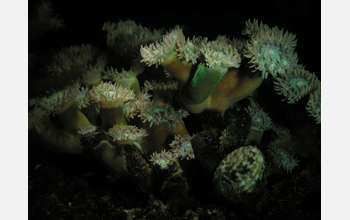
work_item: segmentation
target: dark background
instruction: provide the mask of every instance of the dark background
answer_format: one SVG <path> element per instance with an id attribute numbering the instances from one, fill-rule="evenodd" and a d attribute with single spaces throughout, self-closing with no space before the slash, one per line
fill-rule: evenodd
<path id="1" fill-rule="evenodd" d="M 242 37 L 241 33 L 245 26 L 245 22 L 249 19 L 257 18 L 271 27 L 277 26 L 295 34 L 298 40 L 296 50 L 299 57 L 299 63 L 305 65 L 307 70 L 313 72 L 320 77 L 321 67 L 321 2 L 304 0 L 290 1 L 227 1 L 227 3 L 197 1 L 199 3 L 178 1 L 168 1 L 153 3 L 149 1 L 108 1 L 108 3 L 101 1 L 86 1 L 76 0 L 74 1 L 52 1 L 54 10 L 65 23 L 65 28 L 57 32 L 50 32 L 34 40 L 29 42 L 29 52 L 36 52 L 42 49 L 51 48 L 60 49 L 64 47 L 76 44 L 89 43 L 104 48 L 106 47 L 106 38 L 102 28 L 104 22 L 130 19 L 143 26 L 151 29 L 155 28 L 159 29 L 163 27 L 168 28 L 178 25 L 185 25 L 187 30 L 193 35 L 207 37 L 212 40 L 218 35 Z M 39 1 L 29 1 L 29 13 L 33 11 L 33 6 Z"/>

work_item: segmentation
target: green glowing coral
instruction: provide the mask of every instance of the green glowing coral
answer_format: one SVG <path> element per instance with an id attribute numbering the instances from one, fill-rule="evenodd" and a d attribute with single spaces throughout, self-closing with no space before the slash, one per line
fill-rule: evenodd
<path id="1" fill-rule="evenodd" d="M 213 41 L 208 41 L 208 39 L 199 37 L 186 41 L 183 33 L 181 29 L 177 27 L 169 33 L 163 36 L 163 40 L 141 47 L 140 51 L 142 58 L 141 62 L 145 62 L 148 66 L 153 65 L 160 65 L 176 79 L 179 80 L 180 96 L 187 110 L 193 113 L 200 113 L 206 110 L 211 110 L 220 112 L 224 112 L 231 104 L 240 100 L 254 91 L 263 81 L 259 74 L 254 74 L 246 67 L 241 67 L 241 55 L 235 46 L 241 47 L 240 41 L 232 41 L 223 36 L 219 36 Z"/>
<path id="2" fill-rule="evenodd" d="M 275 86 L 274 87 L 278 94 L 282 94 L 286 98 L 282 99 L 287 101 L 290 105 L 299 100 L 306 95 L 313 91 L 318 87 L 320 83 L 317 77 L 314 73 L 310 73 L 301 67 L 296 69 L 286 71 L 286 74 L 281 75 L 274 78 L 274 82 Z"/>
<path id="3" fill-rule="evenodd" d="M 251 100 L 250 104 L 246 110 L 251 117 L 252 118 L 251 125 L 251 129 L 261 131 L 265 131 L 270 129 L 272 125 L 272 121 L 271 119 L 265 111 L 261 108 L 260 107 L 256 101 L 252 100 Z"/>
<path id="4" fill-rule="evenodd" d="M 273 141 L 275 142 L 271 142 L 268 146 L 269 150 L 268 149 L 269 154 L 273 157 L 273 162 L 274 162 L 276 166 L 281 167 L 288 173 L 291 173 L 293 169 L 298 167 L 298 162 L 300 161 L 293 157 L 293 152 L 292 154 L 290 149 L 289 149 L 284 145 L 278 141 Z"/>
<path id="5" fill-rule="evenodd" d="M 258 26 L 258 21 L 254 20 L 252 24 L 249 19 L 246 24 L 246 30 L 243 31 L 243 34 L 247 34 L 250 38 L 246 45 L 244 52 L 244 56 L 250 59 L 249 63 L 250 67 L 254 69 L 253 71 L 257 71 L 257 70 L 262 72 L 262 77 L 266 79 L 270 73 L 273 76 L 277 76 L 277 74 L 285 74 L 286 71 L 292 69 L 297 66 L 298 58 L 297 54 L 294 51 L 297 41 L 296 36 L 288 32 L 284 33 L 283 30 L 284 29 L 280 30 L 276 27 L 271 28 L 261 22 Z"/>
<path id="6" fill-rule="evenodd" d="M 314 117 L 317 124 L 320 124 L 321 122 L 321 87 L 319 86 L 315 91 L 310 94 L 308 103 L 307 104 L 306 109 L 309 113 L 311 117 L 312 116 Z"/>

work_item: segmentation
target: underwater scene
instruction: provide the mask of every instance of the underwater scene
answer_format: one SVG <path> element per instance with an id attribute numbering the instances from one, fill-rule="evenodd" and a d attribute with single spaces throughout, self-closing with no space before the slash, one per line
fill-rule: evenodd
<path id="1" fill-rule="evenodd" d="M 28 173 L 29 219 L 147 219 L 152 220 L 193 219 L 321 219 L 321 91 L 320 6 L 303 0 L 290 3 L 272 2 L 268 4 L 243 3 L 238 7 L 233 3 L 190 7 L 176 3 L 162 5 L 158 8 L 149 2 L 136 3 L 128 2 L 122 5 L 77 1 L 72 5 L 57 1 L 29 1 L 28 41 L 28 133 L 29 169 Z"/>

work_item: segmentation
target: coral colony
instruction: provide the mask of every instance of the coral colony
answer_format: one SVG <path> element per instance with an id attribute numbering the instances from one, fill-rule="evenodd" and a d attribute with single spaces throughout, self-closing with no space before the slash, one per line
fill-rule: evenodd
<path id="1" fill-rule="evenodd" d="M 206 175 L 210 176 L 216 196 L 227 204 L 244 204 L 248 201 L 255 202 L 257 211 L 261 212 L 274 195 L 267 188 L 269 176 L 275 172 L 285 175 L 297 173 L 298 177 L 307 179 L 314 174 L 311 167 L 319 162 L 320 154 L 319 143 L 299 140 L 294 128 L 274 119 L 272 110 L 264 106 L 261 92 L 268 87 L 274 89 L 275 94 L 290 113 L 290 117 L 304 117 L 311 130 L 319 130 L 321 119 L 321 85 L 317 76 L 298 63 L 298 56 L 295 49 L 297 43 L 296 36 L 289 32 L 254 19 L 247 21 L 243 31 L 244 39 L 224 36 L 211 40 L 204 36 L 186 37 L 179 25 L 169 30 L 151 30 L 132 21 L 106 22 L 101 29 L 106 33 L 108 49 L 117 55 L 136 55 L 129 58 L 132 64 L 129 70 L 115 68 L 109 54 L 90 44 L 73 45 L 56 52 L 50 61 L 39 69 L 47 75 L 42 80 L 55 90 L 38 91 L 29 99 L 29 130 L 36 133 L 44 143 L 43 147 L 50 151 L 65 154 L 90 154 L 112 172 L 130 180 L 136 188 L 152 193 L 156 183 L 168 187 L 174 175 L 181 175 L 184 187 L 181 194 L 187 196 L 188 184 L 185 177 L 192 172 L 189 162 L 193 161 Z M 189 133 L 185 117 L 197 117 L 201 123 L 201 133 Z M 34 66 L 38 58 L 30 53 L 29 67 Z M 29 88 L 34 91 L 41 81 L 33 81 Z M 265 134 L 272 140 L 262 145 Z M 169 204 L 181 198 L 169 198 Z M 293 115 L 292 108 L 297 108 L 298 114 Z M 310 179 L 301 184 L 305 189 Z M 303 173 L 299 170 L 302 163 Z"/>

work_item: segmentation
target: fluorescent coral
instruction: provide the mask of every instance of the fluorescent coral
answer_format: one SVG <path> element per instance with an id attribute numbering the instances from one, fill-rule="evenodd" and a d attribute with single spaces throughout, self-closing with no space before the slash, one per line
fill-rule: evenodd
<path id="1" fill-rule="evenodd" d="M 89 44 L 83 44 L 80 46 L 76 45 L 65 48 L 55 54 L 55 56 L 51 63 L 46 66 L 48 73 L 52 76 L 59 76 L 57 79 L 61 81 L 66 81 L 68 84 L 68 80 L 77 80 L 79 77 L 81 84 L 86 85 L 94 85 L 102 82 L 101 75 L 102 72 L 106 63 L 106 56 L 96 47 Z"/>
<path id="2" fill-rule="evenodd" d="M 293 169 L 297 168 L 300 161 L 295 158 L 291 152 L 282 144 L 278 141 L 273 141 L 275 142 L 271 142 L 268 146 L 269 150 L 268 150 L 270 154 L 273 158 L 273 162 L 274 162 L 276 166 L 281 167 L 288 173 L 291 173 Z"/>
<path id="3" fill-rule="evenodd" d="M 185 210 L 177 196 L 180 191 L 187 198 L 189 188 L 198 194 L 196 184 L 209 185 L 209 199 L 218 197 L 227 203 L 241 203 L 242 207 L 262 201 L 261 190 L 265 193 L 272 189 L 264 188 L 267 178 L 281 178 L 282 171 L 271 164 L 283 169 L 293 178 L 300 174 L 299 164 L 315 161 L 313 155 L 318 153 L 317 133 L 321 119 L 321 96 L 320 81 L 315 74 L 308 71 L 299 63 L 296 51 L 296 36 L 277 27 L 271 27 L 256 20 L 246 22 L 243 39 L 221 35 L 212 38 L 190 35 L 185 27 L 176 26 L 164 34 L 165 29 L 154 30 L 138 25 L 133 21 L 105 22 L 102 29 L 106 34 L 107 47 L 103 50 L 89 44 L 75 45 L 53 52 L 46 62 L 39 68 L 44 78 L 30 83 L 31 93 L 29 103 L 29 128 L 31 133 L 46 150 L 68 154 L 80 154 L 94 158 L 119 178 L 120 183 L 125 179 L 152 200 L 160 195 L 164 202 L 164 212 L 172 213 L 172 209 Z M 304 123 L 310 125 L 310 131 L 303 128 Z M 31 55 L 31 62 L 39 61 Z M 45 85 L 41 90 L 35 85 Z M 285 146 L 279 139 L 290 145 Z M 298 110 L 296 115 L 292 107 Z M 265 99 L 272 99 L 271 104 Z"/>
<path id="4" fill-rule="evenodd" d="M 51 113 L 54 114 L 58 113 L 63 112 L 68 108 L 74 104 L 73 100 L 78 94 L 80 86 L 80 83 L 76 83 L 72 85 L 65 88 L 64 90 L 56 92 L 51 95 L 50 96 L 39 99 L 32 100 L 32 102 L 39 106 L 45 111 L 51 114 Z"/>
<path id="5" fill-rule="evenodd" d="M 160 65 L 176 79 L 179 81 L 181 99 L 188 110 L 193 113 L 199 113 L 205 110 L 212 110 L 222 112 L 226 109 L 233 103 L 240 100 L 248 95 L 256 89 L 262 83 L 262 77 L 247 73 L 247 69 L 239 69 L 241 60 L 241 56 L 233 45 L 229 44 L 230 41 L 222 36 L 213 41 L 208 41 L 207 38 L 193 38 L 193 41 L 186 40 L 181 29 L 177 27 L 169 33 L 163 36 L 162 40 L 150 45 L 141 47 L 140 51 L 143 58 L 141 62 L 145 62 L 148 66 L 155 65 Z M 183 51 L 192 51 L 186 55 L 182 55 Z M 196 66 L 197 60 L 205 59 L 203 61 Z M 191 70 L 195 72 L 194 76 L 190 76 Z M 187 45 L 185 50 L 183 45 Z M 191 53 L 191 58 L 187 57 Z"/>
<path id="6" fill-rule="evenodd" d="M 163 150 L 159 153 L 154 152 L 149 160 L 153 165 L 157 165 L 158 166 L 162 169 L 167 169 L 171 162 L 175 158 L 172 152 Z"/>
<path id="7" fill-rule="evenodd" d="M 127 126 L 121 125 L 115 125 L 114 127 L 109 129 L 108 134 L 112 136 L 113 137 L 113 141 L 117 142 L 120 146 L 122 144 L 124 145 L 129 143 L 133 143 L 139 141 L 141 141 L 144 137 L 148 135 L 146 130 L 142 128 L 140 129 L 139 129 L 135 126 L 130 126 L 132 125 Z"/>
<path id="8" fill-rule="evenodd" d="M 88 125 L 90 126 L 83 127 L 78 130 L 78 135 L 82 136 L 89 137 L 96 135 L 96 131 L 97 127 L 93 125 Z"/>
<path id="9" fill-rule="evenodd" d="M 271 119 L 268 115 L 263 109 L 259 107 L 258 103 L 253 100 L 251 100 L 250 104 L 246 110 L 248 112 L 252 119 L 251 124 L 251 129 L 260 131 L 264 131 L 270 129 L 272 125 L 272 123 Z"/>
<path id="10" fill-rule="evenodd" d="M 192 138 L 194 138 L 189 136 L 191 135 L 186 134 L 182 136 L 180 135 L 175 135 L 175 137 L 171 144 L 170 143 L 171 150 L 174 156 L 178 158 L 190 160 L 188 159 L 194 159 L 195 157 L 192 146 L 191 141 Z"/>
<path id="11" fill-rule="evenodd" d="M 256 69 L 252 71 L 258 70 L 262 72 L 262 77 L 266 79 L 270 73 L 273 76 L 277 76 L 277 74 L 285 74 L 287 70 L 291 70 L 297 66 L 298 58 L 297 54 L 294 51 L 296 44 L 296 36 L 292 34 L 287 32 L 283 34 L 283 29 L 281 30 L 276 27 L 271 28 L 261 22 L 258 25 L 258 20 L 254 20 L 252 24 L 249 19 L 246 23 L 246 28 L 243 32 L 243 34 L 249 35 L 250 39 L 247 43 L 244 56 L 250 59 L 249 63 L 251 68 Z"/>
<path id="12" fill-rule="evenodd" d="M 238 68 L 240 66 L 241 58 L 239 53 L 238 53 L 236 48 L 229 44 L 227 44 L 227 41 L 225 37 L 221 36 L 216 39 L 216 40 L 208 42 L 208 38 L 204 38 L 204 39 L 201 44 L 201 48 L 200 49 L 205 58 L 206 64 L 209 67 L 215 66 L 232 67 Z"/>
<path id="13" fill-rule="evenodd" d="M 288 70 L 286 73 L 274 78 L 275 89 L 278 94 L 282 94 L 285 98 L 289 104 L 292 104 L 300 99 L 314 90 L 318 87 L 320 83 L 316 75 L 307 71 L 301 67 L 296 69 Z"/>
<path id="14" fill-rule="evenodd" d="M 132 90 L 129 89 L 119 85 L 110 83 L 100 83 L 92 88 L 90 93 L 93 101 L 99 103 L 99 105 L 106 106 L 104 105 L 108 106 L 119 105 L 116 103 L 121 103 L 122 106 L 125 102 L 135 99 L 135 95 Z"/>
<path id="15" fill-rule="evenodd" d="M 131 20 L 126 21 L 112 22 L 107 22 L 103 24 L 102 30 L 107 33 L 107 44 L 114 52 L 124 56 L 130 56 L 130 50 L 138 51 L 141 45 L 147 43 L 152 40 L 161 38 L 161 30 L 154 29 L 154 31 L 152 31 L 147 28 L 137 24 Z"/>
<path id="16" fill-rule="evenodd" d="M 310 115 L 315 118 L 316 123 L 319 124 L 321 123 L 321 90 L 320 85 L 315 91 L 310 94 L 308 103 L 307 104 L 306 108 Z"/>

